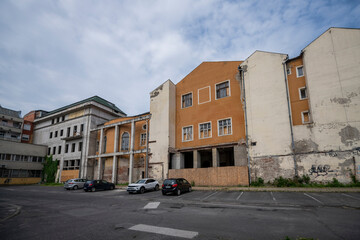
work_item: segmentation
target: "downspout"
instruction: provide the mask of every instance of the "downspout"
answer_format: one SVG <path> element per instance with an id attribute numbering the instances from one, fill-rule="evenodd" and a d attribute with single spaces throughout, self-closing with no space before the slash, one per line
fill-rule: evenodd
<path id="1" fill-rule="evenodd" d="M 244 107 L 245 121 L 245 132 L 247 153 L 248 171 L 248 175 L 249 187 L 251 184 L 251 180 L 250 161 L 249 149 L 248 138 L 248 134 L 247 115 L 246 101 L 245 90 L 245 85 L 244 74 L 244 70 L 239 64 L 238 68 L 240 77 L 241 97 L 241 102 L 242 102 Z"/>
<path id="2" fill-rule="evenodd" d="M 286 94 L 288 109 L 288 114 L 290 127 L 291 135 L 291 142 L 292 152 L 294 164 L 295 175 L 297 178 L 298 174 L 298 170 L 297 167 L 295 151 L 294 138 L 292 122 L 291 109 L 289 94 L 288 83 L 286 67 L 286 63 L 288 59 L 288 55 L 284 60 L 282 64 L 283 64 L 284 77 L 285 81 Z"/>

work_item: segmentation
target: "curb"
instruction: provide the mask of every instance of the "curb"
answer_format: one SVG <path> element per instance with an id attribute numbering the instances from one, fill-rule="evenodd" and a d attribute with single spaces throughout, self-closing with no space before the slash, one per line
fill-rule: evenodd
<path id="1" fill-rule="evenodd" d="M 15 212 L 11 214 L 6 217 L 1 219 L 0 217 L 0 223 L 4 222 L 17 215 L 21 212 L 21 207 L 17 205 L 9 204 L 7 205 L 13 208 L 15 208 Z"/>

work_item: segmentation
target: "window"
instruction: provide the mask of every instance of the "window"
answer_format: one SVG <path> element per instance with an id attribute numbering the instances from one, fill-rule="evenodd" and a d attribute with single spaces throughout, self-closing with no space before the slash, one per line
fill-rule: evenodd
<path id="1" fill-rule="evenodd" d="M 53 155 L 57 154 L 56 153 L 56 147 L 57 146 L 53 147 Z"/>
<path id="2" fill-rule="evenodd" d="M 60 132 L 60 136 L 63 136 L 63 129 L 61 129 Z"/>
<path id="3" fill-rule="evenodd" d="M 30 131 L 31 129 L 31 125 L 27 124 L 24 124 L 24 130 Z"/>
<path id="4" fill-rule="evenodd" d="M 291 68 L 287 68 L 287 75 L 290 75 L 291 73 Z"/>
<path id="5" fill-rule="evenodd" d="M 306 87 L 302 87 L 304 88 L 299 88 L 299 94 L 300 100 L 301 100 L 307 99 L 307 96 Z"/>
<path id="6" fill-rule="evenodd" d="M 65 116 L 62 116 L 62 121 L 65 121 Z"/>
<path id="7" fill-rule="evenodd" d="M 69 126 L 67 129 L 67 137 L 70 137 L 70 133 L 71 129 Z"/>
<path id="8" fill-rule="evenodd" d="M 300 66 L 296 68 L 297 76 L 297 77 L 301 77 L 304 76 L 303 66 Z"/>
<path id="9" fill-rule="evenodd" d="M 147 128 L 147 124 L 144 124 L 142 127 L 143 130 L 146 130 Z"/>
<path id="10" fill-rule="evenodd" d="M 220 136 L 231 135 L 232 133 L 231 119 L 225 119 L 223 120 L 219 120 L 218 123 L 218 135 Z"/>
<path id="11" fill-rule="evenodd" d="M 84 129 L 84 124 L 81 124 L 80 129 L 80 133 L 83 133 Z"/>
<path id="12" fill-rule="evenodd" d="M 71 152 L 75 152 L 75 145 L 77 144 L 73 143 L 72 142 L 72 147 Z"/>
<path id="13" fill-rule="evenodd" d="M 224 98 L 225 97 L 230 96 L 230 87 L 229 82 L 231 81 L 225 81 L 225 82 L 217 84 L 216 85 L 216 99 Z"/>
<path id="14" fill-rule="evenodd" d="M 60 117 L 57 117 L 57 121 L 59 124 L 60 121 Z"/>
<path id="15" fill-rule="evenodd" d="M 187 93 L 189 94 L 182 95 L 182 108 L 191 107 L 192 105 L 192 93 Z"/>
<path id="16" fill-rule="evenodd" d="M 52 138 L 53 134 L 54 133 L 50 132 L 50 138 Z"/>
<path id="17" fill-rule="evenodd" d="M 121 143 L 121 150 L 129 150 L 129 133 L 125 132 L 122 134 Z"/>
<path id="18" fill-rule="evenodd" d="M 30 137 L 29 135 L 25 134 L 22 135 L 22 140 L 27 141 L 29 141 Z"/>
<path id="19" fill-rule="evenodd" d="M 302 122 L 303 124 L 308 123 L 310 123 L 310 116 L 309 111 L 303 111 L 302 113 L 301 111 L 302 118 Z"/>
<path id="20" fill-rule="evenodd" d="M 146 133 L 141 133 L 140 138 L 140 146 L 145 146 L 146 144 Z"/>
<path id="21" fill-rule="evenodd" d="M 77 131 L 77 126 L 74 126 L 73 133 L 73 135 L 76 135 Z"/>
<path id="22" fill-rule="evenodd" d="M 55 122 L 55 119 L 52 119 L 52 124 L 56 123 Z"/>
<path id="23" fill-rule="evenodd" d="M 187 141 L 192 141 L 193 139 L 193 127 L 191 126 L 187 126 L 189 127 L 183 127 L 183 131 L 182 135 L 183 135 L 182 141 L 184 142 Z"/>
<path id="24" fill-rule="evenodd" d="M 48 155 L 52 154 L 51 153 L 51 148 L 48 148 Z"/>
<path id="25" fill-rule="evenodd" d="M 55 131 L 55 137 L 54 135 L 55 139 L 58 135 L 58 131 Z"/>
<path id="26" fill-rule="evenodd" d="M 78 151 L 82 151 L 82 142 L 79 142 L 78 149 Z"/>
<path id="27" fill-rule="evenodd" d="M 65 153 L 68 153 L 69 148 L 69 144 L 66 144 L 65 147 Z"/>
<path id="28" fill-rule="evenodd" d="M 58 154 L 61 154 L 61 146 L 59 146 L 58 149 Z"/>
<path id="29" fill-rule="evenodd" d="M 211 122 L 206 123 L 200 124 L 199 125 L 199 137 L 200 139 L 209 138 L 212 136 L 211 127 Z"/>

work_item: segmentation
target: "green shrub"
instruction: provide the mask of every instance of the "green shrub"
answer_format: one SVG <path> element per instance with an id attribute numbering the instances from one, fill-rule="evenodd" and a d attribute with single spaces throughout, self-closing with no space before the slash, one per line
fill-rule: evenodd
<path id="1" fill-rule="evenodd" d="M 194 187 L 195 186 L 195 182 L 193 181 L 191 181 L 191 186 Z"/>
<path id="2" fill-rule="evenodd" d="M 252 182 L 251 185 L 252 186 L 257 187 L 264 186 L 264 180 L 262 178 L 258 178 L 257 180 Z"/>

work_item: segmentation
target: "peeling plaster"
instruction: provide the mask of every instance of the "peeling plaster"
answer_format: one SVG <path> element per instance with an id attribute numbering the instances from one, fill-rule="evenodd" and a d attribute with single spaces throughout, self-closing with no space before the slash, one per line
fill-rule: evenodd
<path id="1" fill-rule="evenodd" d="M 360 133 L 358 129 L 349 125 L 339 131 L 339 136 L 341 136 L 341 142 L 345 144 L 347 146 L 351 146 L 353 145 L 353 141 L 357 141 L 360 140 Z"/>
<path id="2" fill-rule="evenodd" d="M 295 153 L 300 153 L 311 152 L 318 151 L 318 149 L 319 145 L 311 140 L 312 139 L 305 140 L 305 139 L 303 140 L 296 141 L 295 140 L 294 145 L 295 150 L 294 148 Z"/>
<path id="3" fill-rule="evenodd" d="M 335 103 L 342 104 L 347 104 L 351 102 L 351 99 L 349 98 L 335 98 L 337 97 L 330 99 L 330 101 Z"/>
<path id="4" fill-rule="evenodd" d="M 154 90 L 150 93 L 150 98 L 153 98 L 159 95 L 160 91 L 164 90 L 163 89 L 163 85 L 160 86 Z"/>

